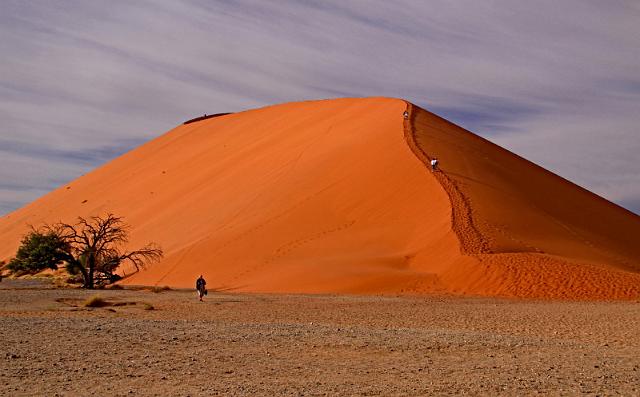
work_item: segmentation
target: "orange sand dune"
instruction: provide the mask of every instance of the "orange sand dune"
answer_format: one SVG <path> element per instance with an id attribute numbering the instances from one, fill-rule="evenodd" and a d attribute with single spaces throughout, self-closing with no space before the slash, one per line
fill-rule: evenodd
<path id="1" fill-rule="evenodd" d="M 367 98 L 290 103 L 187 123 L 0 219 L 0 260 L 13 255 L 28 224 L 72 220 L 76 217 L 109 212 L 124 216 L 131 225 L 132 248 L 153 240 L 166 250 L 163 261 L 127 278 L 124 283 L 190 287 L 201 272 L 212 289 L 279 292 L 412 293 L 452 292 L 469 294 L 580 299 L 640 298 L 640 247 L 636 244 L 640 229 L 639 217 L 550 173 L 521 158 L 405 101 L 385 98 Z M 424 164 L 435 154 L 440 159 L 443 172 L 431 173 Z M 411 113 L 407 121 L 401 115 L 406 109 Z"/>

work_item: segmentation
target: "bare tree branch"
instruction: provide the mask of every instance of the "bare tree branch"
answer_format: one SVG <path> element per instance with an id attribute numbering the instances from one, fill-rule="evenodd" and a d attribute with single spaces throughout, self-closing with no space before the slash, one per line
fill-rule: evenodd
<path id="1" fill-rule="evenodd" d="M 150 244 L 140 249 L 128 252 L 121 249 L 128 241 L 129 226 L 124 222 L 122 217 L 118 217 L 111 213 L 104 216 L 95 216 L 88 218 L 79 217 L 76 224 L 59 223 L 45 226 L 46 230 L 56 233 L 66 244 L 64 256 L 70 269 L 77 270 L 82 274 L 85 288 L 93 288 L 96 274 L 102 279 L 112 280 L 117 269 L 123 262 L 127 261 L 133 265 L 137 271 L 144 268 L 147 264 L 159 261 L 163 255 L 162 249 L 154 244 Z"/>

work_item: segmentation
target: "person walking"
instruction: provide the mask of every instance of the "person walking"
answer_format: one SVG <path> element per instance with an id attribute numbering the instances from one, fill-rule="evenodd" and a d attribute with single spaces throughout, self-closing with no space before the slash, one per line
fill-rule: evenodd
<path id="1" fill-rule="evenodd" d="M 439 161 L 438 160 L 435 156 L 431 161 L 432 172 L 433 171 L 437 171 Z"/>
<path id="2" fill-rule="evenodd" d="M 208 294 L 207 293 L 206 286 L 206 282 L 202 275 L 200 275 L 200 276 L 196 281 L 196 289 L 198 293 L 199 299 L 201 301 L 203 301 L 203 297 Z"/>

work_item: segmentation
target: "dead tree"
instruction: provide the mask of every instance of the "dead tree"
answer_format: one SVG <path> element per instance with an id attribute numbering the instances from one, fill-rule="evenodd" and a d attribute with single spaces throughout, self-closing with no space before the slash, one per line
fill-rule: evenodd
<path id="1" fill-rule="evenodd" d="M 88 218 L 79 217 L 76 224 L 59 223 L 47 227 L 58 235 L 65 243 L 64 258 L 67 264 L 67 270 L 73 274 L 81 273 L 83 280 L 83 287 L 93 289 L 97 278 L 101 281 L 114 282 L 115 270 L 125 262 L 129 262 L 138 270 L 145 267 L 147 263 L 158 261 L 163 257 L 162 249 L 154 244 L 150 244 L 140 249 L 132 251 L 126 251 L 122 248 L 128 241 L 128 227 L 121 218 L 109 213 L 105 216 L 96 216 Z"/>

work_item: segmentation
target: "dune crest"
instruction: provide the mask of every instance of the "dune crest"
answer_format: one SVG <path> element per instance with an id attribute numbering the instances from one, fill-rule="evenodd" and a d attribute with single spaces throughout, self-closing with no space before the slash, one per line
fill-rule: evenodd
<path id="1" fill-rule="evenodd" d="M 203 273 L 212 289 L 239 291 L 333 293 L 456 293 L 534 298 L 625 299 L 640 297 L 640 250 L 634 238 L 640 234 L 640 218 L 485 140 L 405 101 L 385 97 L 296 102 L 188 122 L 0 219 L 0 260 L 12 256 L 27 226 L 112 211 L 131 223 L 131 247 L 154 240 L 165 248 L 165 260 L 125 279 L 124 283 L 191 287 L 196 277 Z M 440 159 L 442 172 L 432 173 L 426 165 L 433 155 Z M 407 120 L 402 115 L 406 109 L 411 114 Z"/>

